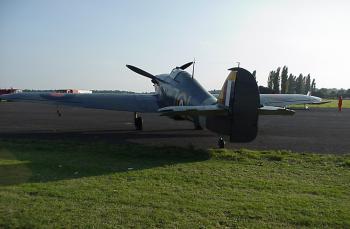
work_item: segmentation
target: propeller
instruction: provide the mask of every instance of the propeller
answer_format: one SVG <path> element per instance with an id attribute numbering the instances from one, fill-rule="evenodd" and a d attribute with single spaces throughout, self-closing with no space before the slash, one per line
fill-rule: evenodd
<path id="1" fill-rule="evenodd" d="M 133 71 L 134 71 L 134 72 L 146 77 L 150 78 L 154 84 L 159 84 L 159 82 L 167 83 L 167 82 L 163 80 L 156 77 L 156 76 L 141 69 L 131 65 L 126 65 L 126 67 Z"/>
<path id="2" fill-rule="evenodd" d="M 141 69 L 131 65 L 126 65 L 126 67 L 133 71 L 134 71 L 134 72 L 149 78 L 154 79 L 155 79 L 155 76 L 150 73 L 147 72 Z"/>
<path id="3" fill-rule="evenodd" d="M 189 62 L 185 64 L 180 67 L 176 67 L 183 70 L 184 70 L 190 66 L 195 62 L 192 61 L 190 62 Z"/>

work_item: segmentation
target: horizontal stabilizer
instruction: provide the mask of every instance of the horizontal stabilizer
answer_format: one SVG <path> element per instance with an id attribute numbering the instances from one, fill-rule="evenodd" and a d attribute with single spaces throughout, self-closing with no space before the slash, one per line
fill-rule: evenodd
<path id="1" fill-rule="evenodd" d="M 293 110 L 279 107 L 269 106 L 264 106 L 260 108 L 259 109 L 259 115 L 294 115 L 295 113 L 295 111 Z"/>
<path id="2" fill-rule="evenodd" d="M 223 115 L 227 115 L 229 111 L 225 109 L 218 105 L 206 105 L 204 106 L 171 106 L 162 108 L 157 111 L 161 113 L 161 116 L 175 116 L 180 115 L 199 116 L 204 116 Z"/>

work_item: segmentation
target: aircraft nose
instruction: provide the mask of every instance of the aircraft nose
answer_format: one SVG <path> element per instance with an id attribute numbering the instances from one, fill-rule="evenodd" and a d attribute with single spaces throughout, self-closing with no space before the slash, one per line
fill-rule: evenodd
<path id="1" fill-rule="evenodd" d="M 313 102 L 318 103 L 316 102 L 320 102 L 323 100 L 321 98 L 314 96 L 312 96 Z"/>
<path id="2" fill-rule="evenodd" d="M 318 97 L 316 97 L 314 98 L 318 101 L 322 101 L 322 99 Z"/>

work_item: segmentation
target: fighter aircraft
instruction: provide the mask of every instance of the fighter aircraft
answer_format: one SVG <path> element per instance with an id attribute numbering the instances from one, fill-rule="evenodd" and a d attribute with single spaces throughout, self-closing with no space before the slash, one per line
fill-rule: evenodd
<path id="1" fill-rule="evenodd" d="M 258 128 L 258 118 L 259 114 L 266 115 L 292 115 L 295 111 L 279 107 L 261 105 L 258 87 L 256 81 L 250 72 L 243 68 L 237 67 L 229 69 L 229 74 L 222 87 L 221 94 L 216 98 L 203 88 L 191 74 L 184 71 L 194 63 L 190 62 L 179 67 L 175 67 L 169 74 L 164 74 L 154 75 L 134 66 L 126 65 L 130 70 L 141 75 L 149 78 L 154 85 L 155 89 L 155 94 L 112 94 L 114 93 L 100 94 L 38 93 L 17 93 L 0 96 L 2 100 L 41 103 L 59 105 L 64 105 L 89 108 L 134 112 L 134 116 L 135 126 L 137 130 L 143 130 L 143 120 L 139 113 L 158 113 L 176 120 L 188 120 L 193 122 L 196 129 L 200 129 L 205 128 L 220 135 L 229 136 L 230 142 L 248 142 L 256 139 Z M 221 148 L 224 144 L 224 139 L 219 137 L 219 144 Z"/>

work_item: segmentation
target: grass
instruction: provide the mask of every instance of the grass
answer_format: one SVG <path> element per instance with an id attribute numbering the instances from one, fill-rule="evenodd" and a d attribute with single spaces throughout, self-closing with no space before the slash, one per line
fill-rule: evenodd
<path id="1" fill-rule="evenodd" d="M 331 100 L 325 99 L 325 101 L 332 101 L 329 103 L 322 104 L 316 105 L 318 104 L 312 105 L 313 104 L 307 105 L 310 108 L 331 108 L 338 109 L 338 100 Z M 342 108 L 350 108 L 350 100 L 343 100 Z M 304 108 L 304 105 L 292 105 L 294 106 L 290 106 L 290 108 Z"/>
<path id="2" fill-rule="evenodd" d="M 83 228 L 147 227 L 174 228 L 237 228 L 241 227 L 258 228 L 282 227 L 287 228 L 314 227 L 335 227 L 350 228 L 350 155 L 333 155 L 299 154 L 286 151 L 214 150 L 203 151 L 189 147 L 185 148 L 167 147 L 152 147 L 136 145 L 120 145 L 102 142 L 66 142 L 50 140 L 0 140 L 0 228 L 39 228 L 43 227 L 58 228 L 74 227 Z"/>

